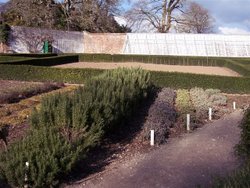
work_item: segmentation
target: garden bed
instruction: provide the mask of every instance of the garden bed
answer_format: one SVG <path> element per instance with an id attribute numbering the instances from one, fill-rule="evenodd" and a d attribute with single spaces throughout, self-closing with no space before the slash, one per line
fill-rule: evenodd
<path id="1" fill-rule="evenodd" d="M 40 82 L 28 82 L 22 81 L 4 80 L 0 80 L 0 104 L 4 104 L 17 102 L 23 99 L 42 93 L 47 92 L 64 87 L 64 84 L 58 83 L 54 83 L 48 82 L 44 83 Z"/>

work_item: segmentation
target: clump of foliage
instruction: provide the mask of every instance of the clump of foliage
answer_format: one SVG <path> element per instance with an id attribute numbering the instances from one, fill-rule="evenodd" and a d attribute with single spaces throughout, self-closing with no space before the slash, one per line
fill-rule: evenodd
<path id="1" fill-rule="evenodd" d="M 177 89 L 176 96 L 176 106 L 179 111 L 180 111 L 180 115 L 182 115 L 187 114 L 192 112 L 193 108 L 190 97 L 189 92 L 188 90 L 184 89 L 179 89 L 178 91 Z"/>
<path id="2" fill-rule="evenodd" d="M 196 123 L 197 120 L 194 118 L 196 117 L 195 113 L 195 109 L 191 101 L 191 98 L 188 90 L 184 89 L 178 89 L 176 93 L 176 102 L 175 100 L 177 110 L 178 112 L 179 120 L 181 124 L 186 125 L 184 122 L 186 122 L 187 113 L 188 114 L 190 114 L 192 118 L 191 118 L 194 123 Z M 192 128 L 194 128 L 194 124 L 191 124 Z"/>
<path id="3" fill-rule="evenodd" d="M 10 30 L 10 26 L 8 24 L 2 23 L 0 25 L 0 43 L 2 43 L 6 44 L 8 41 L 9 34 Z"/>
<path id="4" fill-rule="evenodd" d="M 67 142 L 55 129 L 51 128 L 44 127 L 38 130 L 33 130 L 29 136 L 23 140 L 13 145 L 11 145 L 7 152 L 2 153 L 0 159 L 1 170 L 1 174 L 2 178 L 6 179 L 11 186 L 24 186 L 26 182 L 25 181 L 25 172 L 28 176 L 29 185 L 32 187 L 39 187 L 54 186 L 58 184 L 57 179 L 62 175 L 70 171 L 75 163 L 79 156 L 80 148 Z M 28 161 L 30 166 L 27 174 L 25 165 L 26 161 Z"/>
<path id="5" fill-rule="evenodd" d="M 30 120 L 32 125 L 30 135 L 20 142 L 12 145 L 7 152 L 2 153 L 0 160 L 0 165 L 1 177 L 13 186 L 24 186 L 24 181 L 25 163 L 27 160 L 30 164 L 29 175 L 29 184 L 33 187 L 45 187 L 57 185 L 60 178 L 71 170 L 78 161 L 83 159 L 87 154 L 89 149 L 97 145 L 105 135 L 111 131 L 115 131 L 121 126 L 126 124 L 122 123 L 136 110 L 137 105 L 146 97 L 151 86 L 149 73 L 140 69 L 118 69 L 113 71 L 107 71 L 103 74 L 86 82 L 84 88 L 80 88 L 72 94 L 58 94 L 43 99 L 39 109 L 34 110 Z"/>
<path id="6" fill-rule="evenodd" d="M 157 97 L 154 102 L 151 106 L 149 110 L 147 119 L 145 123 L 143 131 L 143 135 L 145 139 L 149 139 L 150 135 L 150 130 L 154 130 L 156 135 L 155 139 L 155 143 L 160 144 L 165 143 L 169 133 L 169 129 L 173 126 L 176 119 L 177 115 L 176 111 L 174 107 L 174 103 L 176 95 L 175 91 L 169 88 L 164 88 L 159 92 Z"/>
<path id="7" fill-rule="evenodd" d="M 227 100 L 226 96 L 225 96 L 220 93 L 221 91 L 217 89 L 208 89 L 204 91 L 204 89 L 200 88 L 193 88 L 190 90 L 190 94 L 192 102 L 196 110 L 196 119 L 200 119 L 205 118 L 208 116 L 208 109 L 211 107 L 216 109 L 218 106 L 222 106 L 226 105 Z"/>

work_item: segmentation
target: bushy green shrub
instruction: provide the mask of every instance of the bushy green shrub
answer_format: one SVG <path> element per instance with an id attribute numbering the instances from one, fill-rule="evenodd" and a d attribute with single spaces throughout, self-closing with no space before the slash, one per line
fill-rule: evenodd
<path id="1" fill-rule="evenodd" d="M 176 96 L 176 106 L 180 113 L 180 115 L 184 115 L 189 114 L 194 110 L 192 105 L 189 93 L 189 91 L 185 89 L 179 89 L 178 91 L 177 89 Z"/>
<path id="2" fill-rule="evenodd" d="M 149 73 L 140 69 L 118 69 L 113 71 L 107 71 L 102 75 L 87 81 L 84 88 L 80 88 L 72 94 L 57 94 L 43 99 L 40 108 L 34 111 L 30 119 L 32 126 L 30 135 L 23 140 L 11 146 L 7 152 L 2 153 L 0 160 L 0 165 L 1 177 L 13 186 L 23 186 L 25 174 L 25 163 L 27 160 L 30 164 L 30 168 L 28 172 L 29 181 L 29 185 L 33 187 L 48 187 L 57 185 L 59 179 L 70 171 L 79 160 L 84 159 L 89 149 L 95 146 L 100 142 L 104 135 L 113 131 L 122 126 L 124 122 L 136 109 L 137 105 L 146 97 L 151 86 Z"/>
<path id="3" fill-rule="evenodd" d="M 14 187 L 19 186 L 24 186 L 25 182 L 25 172 L 28 176 L 29 185 L 32 187 L 45 187 L 54 186 L 58 184 L 57 178 L 66 173 L 69 172 L 75 163 L 79 156 L 80 148 L 69 143 L 53 128 L 43 128 L 38 131 L 34 129 L 28 137 L 21 141 L 10 146 L 7 152 L 2 153 L 0 158 L 0 162 L 1 176 L 8 181 L 9 184 Z M 27 161 L 31 165 L 27 173 L 25 164 Z"/>

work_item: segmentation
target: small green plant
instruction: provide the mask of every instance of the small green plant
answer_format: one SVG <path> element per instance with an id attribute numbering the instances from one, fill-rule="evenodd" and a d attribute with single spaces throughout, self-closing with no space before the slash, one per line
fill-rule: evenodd
<path id="1" fill-rule="evenodd" d="M 190 97 L 189 92 L 188 90 L 183 89 L 179 89 L 178 91 L 177 89 L 176 95 L 177 93 L 176 100 L 176 104 L 178 111 L 179 109 L 180 115 L 187 114 L 192 112 L 193 108 Z"/>

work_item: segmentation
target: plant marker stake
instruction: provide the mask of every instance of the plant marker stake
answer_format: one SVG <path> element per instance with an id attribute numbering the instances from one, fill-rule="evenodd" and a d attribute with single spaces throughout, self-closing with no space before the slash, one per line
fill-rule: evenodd
<path id="1" fill-rule="evenodd" d="M 190 114 L 187 114 L 187 131 L 190 131 Z"/>
<path id="2" fill-rule="evenodd" d="M 24 178 L 25 183 L 24 188 L 28 188 L 29 186 L 27 182 L 28 182 L 28 177 L 27 173 L 29 166 L 29 162 L 26 162 L 25 165 L 26 165 L 25 174 L 25 180 Z"/>
<path id="3" fill-rule="evenodd" d="M 154 130 L 149 131 L 151 132 L 150 141 L 150 145 L 153 146 L 154 146 Z"/>
<path id="4" fill-rule="evenodd" d="M 236 102 L 233 102 L 233 109 L 236 110 Z"/>
<path id="5" fill-rule="evenodd" d="M 212 108 L 209 108 L 209 119 L 211 122 L 212 118 Z"/>

